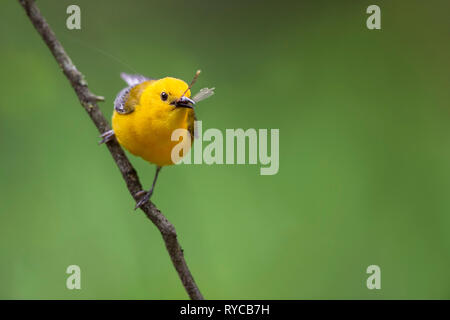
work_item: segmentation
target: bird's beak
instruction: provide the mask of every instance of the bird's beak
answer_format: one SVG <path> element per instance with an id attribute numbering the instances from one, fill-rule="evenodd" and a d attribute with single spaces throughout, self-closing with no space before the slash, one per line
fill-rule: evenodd
<path id="1" fill-rule="evenodd" d="M 188 108 L 194 109 L 193 108 L 195 104 L 195 101 L 184 96 L 183 96 L 175 102 L 175 106 L 177 107 Z"/>

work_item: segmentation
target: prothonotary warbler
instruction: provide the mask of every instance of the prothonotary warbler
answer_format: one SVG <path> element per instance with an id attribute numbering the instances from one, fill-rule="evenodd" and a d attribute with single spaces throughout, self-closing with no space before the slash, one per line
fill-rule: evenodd
<path id="1" fill-rule="evenodd" d="M 112 130 L 106 132 L 101 135 L 102 139 L 101 144 L 115 137 L 120 144 L 133 154 L 142 158 L 147 161 L 156 165 L 156 170 L 151 189 L 147 191 L 140 191 L 137 195 L 140 199 L 134 208 L 137 209 L 149 200 L 153 193 L 159 172 L 163 166 L 172 165 L 172 148 L 180 142 L 171 140 L 172 134 L 176 129 L 183 129 L 186 134 L 182 139 L 194 139 L 195 104 L 200 101 L 212 95 L 214 89 L 204 88 L 191 99 L 190 89 L 201 71 L 198 71 L 190 85 L 179 79 L 168 77 L 157 80 L 138 75 L 133 75 L 122 73 L 121 77 L 129 85 L 120 91 L 115 100 L 112 121 Z"/>

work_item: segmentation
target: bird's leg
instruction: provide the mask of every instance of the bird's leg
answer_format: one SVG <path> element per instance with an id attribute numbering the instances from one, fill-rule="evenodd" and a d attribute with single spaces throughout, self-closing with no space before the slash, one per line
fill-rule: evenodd
<path id="1" fill-rule="evenodd" d="M 147 202 L 148 202 L 151 197 L 153 193 L 158 176 L 160 171 L 162 167 L 161 166 L 157 166 L 156 168 L 156 172 L 154 177 L 151 189 L 148 192 L 143 190 L 136 193 L 135 195 L 136 197 L 143 196 L 141 200 L 136 204 L 135 209 L 135 210 L 140 207 Z"/>
<path id="2" fill-rule="evenodd" d="M 115 135 L 114 131 L 113 130 L 109 130 L 100 135 L 100 137 L 103 139 L 98 143 L 101 144 L 111 141 Z"/>

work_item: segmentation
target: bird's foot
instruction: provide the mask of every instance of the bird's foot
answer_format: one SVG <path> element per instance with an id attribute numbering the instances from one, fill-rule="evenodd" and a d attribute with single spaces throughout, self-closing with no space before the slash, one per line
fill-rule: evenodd
<path id="1" fill-rule="evenodd" d="M 113 130 L 109 130 L 100 135 L 100 137 L 103 139 L 98 143 L 101 144 L 106 143 L 110 141 L 114 138 L 115 134 Z"/>
<path id="2" fill-rule="evenodd" d="M 152 195 L 153 191 L 153 190 L 148 191 L 142 190 L 135 194 L 136 197 L 142 197 L 137 203 L 134 209 L 135 210 L 136 210 L 149 201 Z"/>

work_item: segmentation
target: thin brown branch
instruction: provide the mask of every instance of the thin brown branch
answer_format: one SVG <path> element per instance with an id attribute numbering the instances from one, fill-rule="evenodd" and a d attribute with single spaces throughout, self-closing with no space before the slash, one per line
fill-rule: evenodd
<path id="1" fill-rule="evenodd" d="M 18 0 L 26 12 L 33 25 L 49 48 L 54 57 L 76 93 L 81 104 L 87 112 L 100 133 L 110 130 L 110 126 L 97 105 L 97 101 L 103 101 L 104 99 L 91 93 L 83 76 L 76 68 L 44 18 L 33 0 Z M 188 294 L 191 299 L 204 299 L 192 276 L 187 265 L 180 245 L 177 239 L 177 235 L 174 227 L 152 202 L 149 202 L 141 207 L 141 209 L 160 231 L 173 264 Z M 142 189 L 142 187 L 136 172 L 119 144 L 114 139 L 106 144 L 124 179 L 128 189 L 133 198 L 137 201 L 135 194 Z"/>

